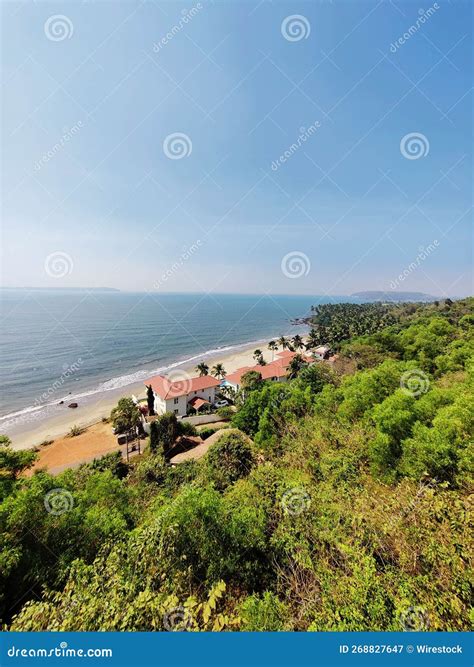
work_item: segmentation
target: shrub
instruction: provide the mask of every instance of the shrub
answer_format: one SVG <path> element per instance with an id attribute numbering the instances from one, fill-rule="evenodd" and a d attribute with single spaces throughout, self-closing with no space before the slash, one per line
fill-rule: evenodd
<path id="1" fill-rule="evenodd" d="M 72 426 L 67 435 L 67 437 L 75 437 L 80 435 L 85 432 L 85 428 L 75 425 L 73 426 Z"/>
<path id="2" fill-rule="evenodd" d="M 242 433 L 233 430 L 222 434 L 218 440 L 210 449 L 207 455 L 207 466 L 212 480 L 217 488 L 222 490 L 242 477 L 248 475 L 255 462 L 251 446 L 251 441 Z"/>
<path id="3" fill-rule="evenodd" d="M 241 605 L 240 610 L 240 615 L 243 621 L 242 628 L 243 631 L 280 631 L 285 629 L 285 621 L 288 617 L 288 609 L 286 605 L 278 599 L 276 595 L 267 591 L 262 596 L 256 595 L 249 596 Z"/>

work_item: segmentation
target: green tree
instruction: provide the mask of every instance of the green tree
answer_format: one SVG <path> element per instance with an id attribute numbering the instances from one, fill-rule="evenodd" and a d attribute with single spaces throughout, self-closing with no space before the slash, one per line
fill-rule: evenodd
<path id="1" fill-rule="evenodd" d="M 235 430 L 225 430 L 218 440 L 210 448 L 208 452 L 206 461 L 210 476 L 217 489 L 222 490 L 239 479 L 249 474 L 255 462 L 251 446 L 251 442 L 245 434 Z"/>
<path id="2" fill-rule="evenodd" d="M 296 334 L 292 339 L 292 346 L 296 351 L 304 348 L 305 346 L 303 340 L 300 335 Z"/>
<path id="3" fill-rule="evenodd" d="M 261 365 L 265 365 L 265 360 L 264 360 L 262 351 L 260 349 L 256 349 L 253 354 L 254 359 L 256 360 L 257 364 Z"/>
<path id="4" fill-rule="evenodd" d="M 244 392 L 252 391 L 256 389 L 261 385 L 262 381 L 262 376 L 260 372 L 251 370 L 243 374 L 241 378 L 241 387 Z"/>
<path id="5" fill-rule="evenodd" d="M 10 438 L 5 435 L 0 435 L 0 499 L 7 495 L 11 491 L 13 482 L 15 481 L 20 473 L 31 466 L 37 458 L 37 454 L 31 450 L 23 450 L 15 451 L 12 447 Z"/>
<path id="6" fill-rule="evenodd" d="M 268 344 L 268 348 L 272 353 L 272 362 L 274 359 L 274 354 L 278 349 L 278 344 L 273 340 L 271 340 Z"/>
<path id="7" fill-rule="evenodd" d="M 116 407 L 111 412 L 110 418 L 116 431 L 120 433 L 131 431 L 137 427 L 141 422 L 141 415 L 137 406 L 131 398 L 126 397 L 120 399 Z"/>
<path id="8" fill-rule="evenodd" d="M 165 460 L 168 461 L 170 457 L 170 452 L 179 434 L 179 425 L 176 417 L 173 413 L 167 412 L 154 420 L 150 425 L 150 450 L 155 454 L 161 451 Z"/>
<path id="9" fill-rule="evenodd" d="M 204 362 L 200 362 L 196 367 L 196 371 L 200 373 L 198 374 L 201 376 L 207 376 L 209 373 L 209 366 Z"/>
<path id="10" fill-rule="evenodd" d="M 222 363 L 217 363 L 213 368 L 212 370 L 212 374 L 216 377 L 220 379 L 223 379 L 226 375 L 227 374 L 224 367 Z"/>
<path id="11" fill-rule="evenodd" d="M 151 385 L 147 385 L 147 397 L 148 413 L 151 417 L 155 415 L 155 411 L 154 407 L 155 403 L 155 398 L 153 389 Z"/>
<path id="12" fill-rule="evenodd" d="M 303 368 L 307 366 L 307 362 L 306 362 L 301 354 L 296 354 L 290 361 L 287 370 L 287 375 L 288 379 L 293 379 L 297 377 L 299 373 Z"/>
<path id="13" fill-rule="evenodd" d="M 277 340 L 278 345 L 282 347 L 282 350 L 284 350 L 289 347 L 289 343 L 288 339 L 284 336 L 282 336 Z"/>

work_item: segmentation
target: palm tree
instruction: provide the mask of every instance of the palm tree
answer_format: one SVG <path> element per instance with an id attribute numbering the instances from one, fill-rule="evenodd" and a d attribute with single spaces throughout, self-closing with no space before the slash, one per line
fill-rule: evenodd
<path id="1" fill-rule="evenodd" d="M 283 336 L 282 336 L 277 340 L 278 344 L 282 347 L 282 351 L 283 350 L 288 347 L 289 347 L 289 343 L 288 339 Z"/>
<path id="2" fill-rule="evenodd" d="M 254 359 L 256 360 L 259 365 L 265 365 L 265 360 L 264 360 L 262 351 L 260 349 L 256 349 L 253 354 Z"/>
<path id="3" fill-rule="evenodd" d="M 268 349 L 272 351 L 272 362 L 274 359 L 274 353 L 277 349 L 278 351 L 278 344 L 273 340 L 271 340 L 268 344 Z"/>
<path id="4" fill-rule="evenodd" d="M 209 366 L 204 362 L 200 362 L 195 368 L 196 371 L 198 371 L 200 376 L 205 376 L 209 374 Z"/>
<path id="5" fill-rule="evenodd" d="M 222 363 L 217 363 L 212 369 L 212 374 L 216 377 L 220 379 L 223 379 L 226 375 L 227 374 Z"/>
<path id="6" fill-rule="evenodd" d="M 287 368 L 287 378 L 292 379 L 296 378 L 299 373 L 307 364 L 301 354 L 296 354 L 291 360 Z"/>
<path id="7" fill-rule="evenodd" d="M 292 345 L 294 349 L 295 350 L 302 349 L 304 346 L 303 340 L 302 340 L 301 336 L 297 335 L 295 335 L 292 340 Z"/>
<path id="8" fill-rule="evenodd" d="M 311 349 L 316 347 L 320 345 L 321 344 L 321 340 L 320 336 L 316 330 L 312 328 L 308 336 L 306 345 L 306 349 Z"/>

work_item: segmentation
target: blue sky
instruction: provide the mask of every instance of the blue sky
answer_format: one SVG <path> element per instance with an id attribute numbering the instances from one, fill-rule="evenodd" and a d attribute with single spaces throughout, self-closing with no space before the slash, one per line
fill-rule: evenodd
<path id="1" fill-rule="evenodd" d="M 366 289 L 424 291 L 432 294 L 461 295 L 472 293 L 472 20 L 470 3 L 445 0 L 420 6 L 418 2 L 187 2 L 77 2 L 7 2 L 2 5 L 3 125 L 3 286 L 110 286 L 128 290 L 198 291 L 340 295 Z M 176 132 L 184 136 L 185 156 L 171 160 L 164 150 Z M 420 135 L 413 145 L 407 136 Z M 278 160 L 288 150 L 286 162 Z"/>

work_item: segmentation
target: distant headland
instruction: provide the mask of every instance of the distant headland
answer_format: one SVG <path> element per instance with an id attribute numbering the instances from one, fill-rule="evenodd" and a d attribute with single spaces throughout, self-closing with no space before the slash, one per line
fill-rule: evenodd
<path id="1" fill-rule="evenodd" d="M 368 301 L 400 302 L 431 302 L 437 300 L 439 297 L 434 296 L 419 292 L 400 292 L 370 291 L 360 291 L 362 292 L 357 292 L 350 295 L 351 298 L 364 299 Z"/>

